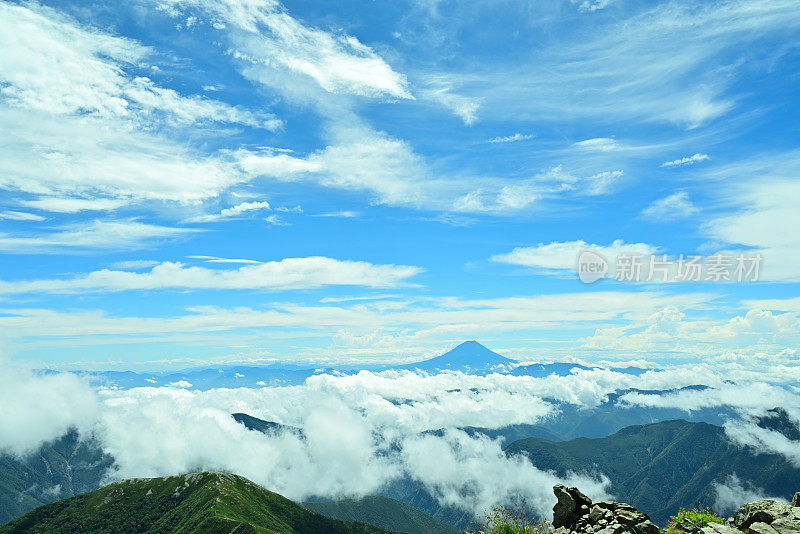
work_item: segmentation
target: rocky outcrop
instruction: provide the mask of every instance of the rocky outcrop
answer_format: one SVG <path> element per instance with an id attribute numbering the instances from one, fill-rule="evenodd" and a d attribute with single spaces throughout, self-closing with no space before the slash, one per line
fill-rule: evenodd
<path id="1" fill-rule="evenodd" d="M 594 502 L 576 488 L 568 488 L 558 483 L 553 490 L 559 502 L 554 506 L 553 526 L 555 530 L 554 534 L 566 534 L 570 533 L 589 534 L 659 534 L 659 528 L 651 522 L 648 516 L 627 504 L 608 501 Z"/>
<path id="2" fill-rule="evenodd" d="M 553 510 L 553 520 L 554 534 L 660 534 L 661 530 L 651 522 L 648 516 L 627 504 L 608 501 L 594 502 L 576 488 L 570 488 L 558 483 L 553 489 L 558 501 Z M 743 505 L 725 524 L 717 523 L 710 523 L 702 528 L 688 521 L 674 525 L 675 530 L 687 534 L 800 534 L 800 492 L 798 492 L 789 504 L 769 499 L 761 500 Z"/>
<path id="3" fill-rule="evenodd" d="M 761 500 L 743 505 L 728 521 L 729 526 L 748 534 L 800 534 L 800 492 L 793 499 L 791 505 L 770 499 Z"/>

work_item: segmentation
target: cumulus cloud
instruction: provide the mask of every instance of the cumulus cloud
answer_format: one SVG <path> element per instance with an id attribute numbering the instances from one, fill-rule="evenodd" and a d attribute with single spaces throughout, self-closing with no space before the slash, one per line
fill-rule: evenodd
<path id="1" fill-rule="evenodd" d="M 154 266 L 148 272 L 138 272 L 103 269 L 79 277 L 58 279 L 9 282 L 0 282 L 0 293 L 34 293 L 38 292 L 67 293 L 94 291 L 110 292 L 138 289 L 167 289 L 171 288 L 194 289 L 303 289 L 321 287 L 327 285 L 363 285 L 371 287 L 391 287 L 403 284 L 405 280 L 420 273 L 419 267 L 395 265 L 377 265 L 366 262 L 344 261 L 323 257 L 305 257 L 247 265 L 234 269 L 211 269 L 203 267 L 189 266 L 176 262 L 164 262 Z"/>
<path id="2" fill-rule="evenodd" d="M 490 506 L 514 500 L 547 517 L 553 504 L 552 485 L 559 481 L 578 485 L 595 498 L 605 497 L 607 480 L 599 473 L 594 476 L 568 474 L 565 480 L 533 467 L 525 457 L 506 458 L 500 442 L 454 430 L 454 426 L 503 421 L 535 421 L 550 411 L 550 405 L 534 395 L 498 388 L 444 390 L 442 381 L 456 384 L 467 377 L 455 375 L 440 377 L 406 373 L 379 375 L 365 372 L 353 377 L 317 375 L 301 386 L 252 389 L 223 389 L 200 392 L 181 380 L 174 387 L 86 390 L 87 384 L 72 375 L 10 375 L 2 373 L 17 385 L 0 390 L 10 398 L 4 406 L 21 407 L 17 413 L 0 412 L 0 428 L 18 431 L 2 433 L 3 448 L 23 452 L 77 424 L 84 435 L 93 435 L 116 462 L 106 479 L 166 475 L 208 469 L 236 472 L 291 498 L 361 496 L 375 492 L 400 477 L 416 481 L 442 503 L 478 515 Z M 244 412 L 304 429 L 302 436 L 290 431 L 264 434 L 246 429 L 229 415 L 233 412 Z M 447 428 L 441 435 L 420 434 L 425 430 Z M 22 423 L 31 432 L 20 432 L 14 425 Z"/>
<path id="3" fill-rule="evenodd" d="M 43 443 L 61 436 L 71 428 L 75 427 L 88 432 L 98 412 L 97 394 L 87 381 L 72 374 L 35 372 L 0 356 L 0 451 L 22 456 L 33 451 Z"/>

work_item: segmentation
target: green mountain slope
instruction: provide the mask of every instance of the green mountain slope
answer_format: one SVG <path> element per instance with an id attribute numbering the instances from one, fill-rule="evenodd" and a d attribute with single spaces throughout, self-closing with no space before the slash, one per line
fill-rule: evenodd
<path id="1" fill-rule="evenodd" d="M 611 479 L 610 493 L 618 500 L 624 501 L 649 514 L 655 522 L 663 524 L 680 506 L 689 507 L 698 503 L 709 504 L 714 502 L 715 494 L 712 482 L 722 482 L 730 475 L 734 474 L 773 495 L 789 498 L 800 484 L 800 471 L 779 455 L 755 454 L 751 449 L 741 448 L 728 440 L 723 428 L 708 424 L 674 420 L 646 425 L 628 427 L 608 437 L 593 439 L 581 438 L 564 442 L 554 442 L 539 438 L 530 438 L 517 441 L 506 447 L 506 454 L 524 454 L 539 468 L 553 470 L 560 474 L 570 471 L 586 473 L 603 473 Z"/>
<path id="2" fill-rule="evenodd" d="M 46 443 L 33 453 L 25 457 L 21 458 L 6 454 L 0 455 L 0 525 L 32 509 L 55 500 L 65 498 L 96 489 L 99 485 L 104 474 L 114 461 L 111 457 L 103 453 L 98 445 L 90 441 L 80 441 L 77 431 L 71 430 L 59 439 Z"/>
<path id="3" fill-rule="evenodd" d="M 242 477 L 230 474 L 205 472 L 163 478 L 126 480 L 109 485 L 95 491 L 42 506 L 1 527 L 0 533 L 127 534 L 154 534 L 159 533 L 192 534 L 196 533 L 211 534 L 219 533 L 256 534 L 291 533 L 376 534 L 389 532 L 364 523 L 351 523 L 329 518 L 308 510 L 277 494 L 269 491 Z"/>
<path id="4" fill-rule="evenodd" d="M 357 500 L 349 499 L 320 503 L 302 503 L 304 507 L 327 516 L 348 521 L 361 521 L 384 528 L 390 528 L 410 534 L 456 534 L 461 531 L 455 527 L 431 517 L 423 512 L 394 499 L 378 496 L 369 496 Z"/>

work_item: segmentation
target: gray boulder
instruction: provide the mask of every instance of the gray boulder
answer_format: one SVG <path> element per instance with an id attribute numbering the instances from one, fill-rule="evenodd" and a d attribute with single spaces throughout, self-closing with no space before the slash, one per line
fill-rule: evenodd
<path id="1" fill-rule="evenodd" d="M 773 527 L 766 523 L 761 522 L 757 522 L 750 525 L 747 530 L 748 534 L 779 534 Z"/>
<path id="2" fill-rule="evenodd" d="M 785 517 L 777 519 L 770 524 L 770 527 L 779 534 L 800 534 L 800 509 L 797 514 L 790 517 Z"/>
<path id="3" fill-rule="evenodd" d="M 743 534 L 738 530 L 737 529 L 727 525 L 716 523 L 710 523 L 706 526 L 701 529 L 701 534 Z"/>
<path id="4" fill-rule="evenodd" d="M 592 501 L 575 487 L 569 488 L 561 484 L 554 485 L 553 491 L 558 501 L 553 509 L 553 519 L 552 524 L 554 528 L 565 527 L 569 528 L 575 525 L 583 515 L 588 514 L 589 510 L 592 505 Z"/>
<path id="5" fill-rule="evenodd" d="M 753 523 L 764 523 L 769 525 L 779 518 L 793 516 L 791 505 L 779 502 L 772 499 L 765 499 L 742 505 L 731 519 L 731 525 L 742 531 L 746 531 Z"/>

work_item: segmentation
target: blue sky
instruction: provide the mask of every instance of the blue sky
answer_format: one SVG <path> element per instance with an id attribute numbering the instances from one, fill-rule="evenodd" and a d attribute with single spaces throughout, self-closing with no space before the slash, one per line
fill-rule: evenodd
<path id="1" fill-rule="evenodd" d="M 171 368 L 206 363 L 283 360 L 343 363 L 419 359 L 471 338 L 519 360 L 648 361 L 658 364 L 696 360 L 779 375 L 796 366 L 800 324 L 800 163 L 798 101 L 800 10 L 794 1 L 656 2 L 598 0 L 454 2 L 428 1 L 275 2 L 268 0 L 136 0 L 123 6 L 89 2 L 0 2 L 0 254 L 0 349 L 5 356 L 58 368 Z M 581 283 L 574 272 L 579 253 L 588 248 L 613 261 L 619 254 L 662 255 L 762 254 L 763 265 L 757 282 Z"/>

